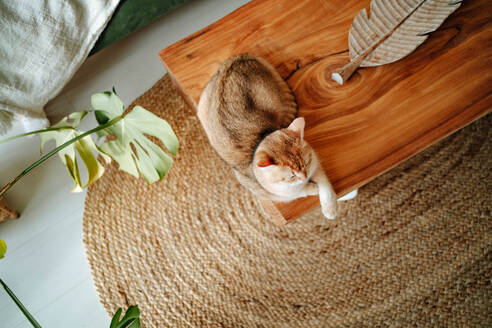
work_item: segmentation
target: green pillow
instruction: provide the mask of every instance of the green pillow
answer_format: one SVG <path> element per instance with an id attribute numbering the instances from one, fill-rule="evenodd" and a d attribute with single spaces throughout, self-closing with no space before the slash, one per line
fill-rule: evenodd
<path id="1" fill-rule="evenodd" d="M 109 23 L 99 37 L 89 55 L 91 55 L 99 51 L 113 43 L 121 39 L 140 28 L 150 23 L 162 15 L 178 7 L 188 0 L 122 0 L 116 9 Z"/>

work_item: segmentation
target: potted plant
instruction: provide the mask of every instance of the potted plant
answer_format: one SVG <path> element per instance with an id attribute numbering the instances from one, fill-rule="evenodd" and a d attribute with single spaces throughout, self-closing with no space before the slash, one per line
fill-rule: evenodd
<path id="1" fill-rule="evenodd" d="M 114 160 L 118 163 L 120 169 L 136 177 L 142 176 L 148 184 L 162 180 L 171 167 L 179 145 L 178 140 L 170 125 L 164 120 L 140 106 L 136 106 L 125 112 L 124 104 L 114 91 L 93 94 L 91 98 L 92 110 L 72 113 L 48 128 L 26 133 L 1 140 L 0 144 L 11 140 L 30 135 L 39 135 L 41 139 L 41 153 L 46 142 L 51 140 L 55 140 L 55 147 L 12 179 L 0 191 L 0 223 L 9 216 L 16 218 L 17 213 L 9 209 L 2 197 L 13 185 L 32 170 L 52 156 L 58 154 L 74 183 L 73 192 L 79 192 L 99 179 L 104 173 L 104 163 L 108 163 Z M 140 328 L 139 311 L 138 306 L 130 306 L 121 320 L 122 308 L 118 309 L 111 322 L 110 328 Z M 41 327 L 6 284 L 0 278 L 0 283 L 34 327 Z M 78 129 L 80 123 L 91 111 L 95 116 L 98 125 L 94 128 L 85 132 Z M 84 184 L 81 178 L 77 154 L 84 164 L 87 172 L 87 180 Z M 8 246 L 0 239 L 0 259 L 4 256 Z M 148 136 L 158 139 L 170 154 L 167 153 Z"/>

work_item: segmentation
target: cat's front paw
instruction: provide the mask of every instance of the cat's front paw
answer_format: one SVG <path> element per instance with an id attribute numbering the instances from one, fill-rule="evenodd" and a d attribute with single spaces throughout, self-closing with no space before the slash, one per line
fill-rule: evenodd
<path id="1" fill-rule="evenodd" d="M 327 202 L 321 202 L 321 206 L 322 212 L 323 214 L 326 218 L 331 220 L 336 218 L 337 214 L 337 204 L 336 199 L 335 201 Z"/>

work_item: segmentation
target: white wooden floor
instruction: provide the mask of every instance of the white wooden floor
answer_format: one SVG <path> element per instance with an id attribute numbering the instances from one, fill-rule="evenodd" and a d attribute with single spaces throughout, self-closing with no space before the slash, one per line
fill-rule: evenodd
<path id="1" fill-rule="evenodd" d="M 0 276 L 17 295 L 44 328 L 57 327 L 109 327 L 110 319 L 100 303 L 93 284 L 82 241 L 82 222 L 85 193 L 69 194 L 72 182 L 58 158 L 54 157 L 30 173 L 5 195 L 8 203 L 21 213 L 21 219 L 0 223 L 0 239 L 5 240 L 8 246 L 6 257 L 0 261 Z M 248 0 L 196 0 L 186 4 L 139 31 L 87 59 L 62 92 L 46 106 L 46 112 L 53 123 L 68 113 L 90 108 L 90 95 L 96 92 L 109 90 L 114 86 L 126 105 L 148 89 L 166 73 L 157 54 L 159 50 L 206 26 L 244 4 Z M 0 145 L 0 185 L 3 185 L 34 161 L 39 158 L 39 138 L 30 137 Z M 5 292 L 0 289 L 0 328 L 32 327 L 13 303 Z M 89 122 L 83 127 L 90 128 L 94 123 Z"/>

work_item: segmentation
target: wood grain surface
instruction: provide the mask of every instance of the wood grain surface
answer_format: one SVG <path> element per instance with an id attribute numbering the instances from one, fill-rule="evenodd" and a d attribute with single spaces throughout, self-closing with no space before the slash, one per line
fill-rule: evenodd
<path id="1" fill-rule="evenodd" d="M 492 106 L 492 0 L 465 1 L 428 40 L 408 56 L 397 62 L 379 67 L 359 69 L 345 85 L 339 86 L 329 77 L 334 70 L 349 61 L 347 38 L 353 17 L 363 8 L 369 8 L 370 0 L 311 0 L 307 1 L 285 0 L 259 0 L 251 2 L 220 20 L 161 51 L 160 56 L 183 96 L 194 107 L 198 101 L 201 91 L 222 62 L 232 55 L 247 52 L 263 57 L 273 64 L 295 93 L 299 107 L 299 116 L 305 117 L 307 122 L 305 138 L 319 154 L 325 169 L 339 196 L 363 185 L 407 158 L 489 112 Z M 289 203 L 263 203 L 278 223 L 287 223 L 319 204 L 317 197 L 308 197 Z"/>

